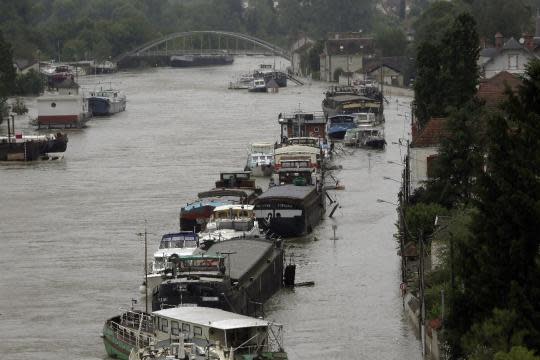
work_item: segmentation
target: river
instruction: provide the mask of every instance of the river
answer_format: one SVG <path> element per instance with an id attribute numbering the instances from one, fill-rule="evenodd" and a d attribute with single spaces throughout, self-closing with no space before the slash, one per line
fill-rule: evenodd
<path id="1" fill-rule="evenodd" d="M 257 141 L 276 141 L 279 137 L 277 114 L 300 108 L 306 111 L 319 111 L 326 84 L 315 82 L 302 86 L 291 85 L 275 94 L 251 93 L 226 89 L 233 75 L 253 69 L 261 62 L 272 63 L 272 58 L 245 57 L 236 59 L 232 66 L 191 69 L 163 68 L 124 72 L 99 77 L 87 76 L 80 79 L 81 85 L 92 88 L 100 81 L 122 88 L 128 97 L 127 111 L 111 117 L 95 118 L 83 130 L 70 130 L 68 149 L 63 160 L 28 163 L 0 163 L 0 265 L 0 359 L 107 359 L 100 336 L 102 325 L 107 318 L 130 306 L 132 298 L 139 298 L 138 288 L 143 276 L 143 240 L 135 234 L 143 231 L 146 219 L 149 235 L 149 254 L 156 248 L 161 234 L 178 230 L 178 215 L 181 205 L 193 200 L 198 192 L 211 188 L 220 171 L 242 169 L 245 164 L 247 144 Z M 392 143 L 405 135 L 403 114 L 409 99 L 392 97 L 386 111 L 386 136 L 388 145 L 385 151 L 349 150 L 337 159 L 344 169 L 334 172 L 346 190 L 331 192 L 341 205 L 332 218 L 326 218 L 309 237 L 287 241 L 288 252 L 297 264 L 297 281 L 314 281 L 316 286 L 281 290 L 265 306 L 267 317 L 283 324 L 285 347 L 292 359 L 421 359 L 419 342 L 404 314 L 399 289 L 399 260 L 393 235 L 397 218 L 395 206 L 377 202 L 378 197 L 394 203 L 400 183 L 382 178 L 400 179 L 401 166 L 387 162 L 399 161 L 404 149 Z M 17 130 L 32 132 L 26 118 L 15 121 Z M 0 133 L 7 133 L 5 122 L 0 127 Z M 28 105 L 34 106 L 36 101 L 28 98 Z M 334 241 L 332 225 L 337 225 Z"/>

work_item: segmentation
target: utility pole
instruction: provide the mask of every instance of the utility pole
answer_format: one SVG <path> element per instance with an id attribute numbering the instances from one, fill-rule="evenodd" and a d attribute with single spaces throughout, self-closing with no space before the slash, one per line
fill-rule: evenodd
<path id="1" fill-rule="evenodd" d="M 423 231 L 424 230 L 420 229 L 419 239 L 420 251 L 420 266 L 419 273 L 420 271 L 419 281 L 421 309 L 420 314 L 421 341 L 422 351 L 423 358 L 426 354 L 426 345 L 425 322 L 425 295 L 424 272 L 424 248 Z"/>

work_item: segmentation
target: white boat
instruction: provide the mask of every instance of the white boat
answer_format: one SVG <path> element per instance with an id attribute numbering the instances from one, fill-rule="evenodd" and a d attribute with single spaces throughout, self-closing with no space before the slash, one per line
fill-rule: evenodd
<path id="1" fill-rule="evenodd" d="M 38 128 L 44 127 L 47 128 L 65 128 L 70 127 L 82 128 L 87 120 L 92 116 L 88 106 L 88 100 L 79 92 L 79 88 L 76 86 L 74 87 L 60 88 L 56 91 L 48 92 L 37 98 L 37 109 L 38 113 L 37 122 Z"/>
<path id="2" fill-rule="evenodd" d="M 251 171 L 252 176 L 270 176 L 272 172 L 274 163 L 274 144 L 270 143 L 253 143 L 250 144 L 247 161 L 245 168 L 246 171 Z"/>
<path id="3" fill-rule="evenodd" d="M 169 360 L 182 359 L 201 360 L 205 359 L 222 360 L 253 359 L 263 359 L 286 360 L 287 355 L 282 346 L 283 342 L 282 336 L 283 332 L 282 326 L 265 320 L 237 314 L 219 309 L 203 307 L 177 307 L 156 311 L 152 313 L 155 335 L 152 345 L 133 349 L 130 354 L 129 360 Z"/>
<path id="4" fill-rule="evenodd" d="M 206 248 L 216 242 L 227 240 L 245 238 L 253 238 L 260 237 L 261 233 L 257 223 L 254 219 L 253 205 L 229 204 L 216 207 L 214 210 L 209 222 L 207 223 L 206 228 L 203 232 L 199 233 L 200 244 L 201 248 Z"/>
<path id="5" fill-rule="evenodd" d="M 344 139 L 344 144 L 347 146 L 351 146 L 367 148 L 380 149 L 384 148 L 386 144 L 384 132 L 380 127 L 368 124 L 364 124 L 355 128 L 347 130 Z"/>
<path id="6" fill-rule="evenodd" d="M 267 92 L 267 89 L 265 80 L 262 78 L 254 78 L 251 84 L 248 89 L 249 92 Z"/>
<path id="7" fill-rule="evenodd" d="M 162 280 L 162 275 L 164 275 L 170 267 L 169 262 L 170 257 L 174 255 L 180 257 L 193 255 L 199 247 L 199 239 L 196 233 L 189 231 L 182 231 L 178 233 L 170 233 L 162 236 L 158 250 L 154 252 L 151 271 L 146 277 L 148 284 L 148 289 L 151 293 L 155 288 L 161 284 Z M 141 293 L 145 293 L 146 291 L 144 282 L 140 289 Z"/>

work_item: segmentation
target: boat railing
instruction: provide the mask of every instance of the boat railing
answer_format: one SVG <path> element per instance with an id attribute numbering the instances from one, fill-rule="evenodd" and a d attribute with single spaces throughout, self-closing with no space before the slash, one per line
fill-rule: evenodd
<path id="1" fill-rule="evenodd" d="M 134 328 L 122 325 L 113 321 L 110 323 L 110 327 L 113 333 L 113 337 L 117 339 L 134 347 L 142 348 L 141 347 L 149 346 L 150 342 L 153 338 L 149 331 L 153 331 L 151 328 L 145 327 L 144 330 L 140 328 Z"/>

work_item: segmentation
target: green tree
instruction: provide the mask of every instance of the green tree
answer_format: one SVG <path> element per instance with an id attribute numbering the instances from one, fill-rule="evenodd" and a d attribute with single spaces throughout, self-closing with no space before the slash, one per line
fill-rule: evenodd
<path id="1" fill-rule="evenodd" d="M 524 82 L 517 95 L 510 93 L 508 101 L 503 106 L 504 114 L 495 114 L 489 119 L 487 131 L 487 155 L 486 170 L 479 177 L 475 203 L 478 211 L 473 218 L 471 229 L 475 240 L 461 246 L 459 250 L 464 256 L 460 270 L 462 285 L 461 319 L 457 320 L 463 334 L 482 326 L 492 315 L 495 308 L 517 314 L 516 320 L 505 338 L 522 339 L 523 344 L 533 350 L 540 351 L 540 257 L 538 251 L 540 244 L 538 233 L 540 226 L 540 130 L 540 107 L 538 99 L 540 92 L 540 60 L 535 60 L 529 64 Z M 504 351 L 508 351 L 510 345 L 521 345 L 512 339 Z"/>
<path id="2" fill-rule="evenodd" d="M 472 100 L 466 103 L 460 108 L 454 108 L 448 117 L 446 123 L 445 136 L 442 140 L 435 163 L 432 180 L 428 183 L 427 187 L 436 187 L 439 191 L 439 203 L 449 207 L 455 207 L 460 204 L 467 205 L 471 200 L 477 177 L 482 173 L 484 149 L 482 136 L 485 126 L 483 109 L 476 101 Z"/>
<path id="3" fill-rule="evenodd" d="M 375 39 L 377 46 L 382 52 L 382 56 L 401 56 L 405 54 L 407 46 L 407 41 L 406 36 L 404 32 L 401 28 L 394 26 L 381 26 L 376 29 L 375 34 Z"/>
<path id="4" fill-rule="evenodd" d="M 9 95 L 13 93 L 14 84 L 15 80 L 15 70 L 13 64 L 12 49 L 10 44 L 4 40 L 2 32 L 0 32 L 0 123 L 3 117 L 7 115 L 6 112 L 7 99 Z"/>
<path id="5" fill-rule="evenodd" d="M 495 354 L 494 360 L 540 360 L 540 357 L 535 355 L 533 351 L 531 351 L 524 347 L 520 346 L 513 346 L 509 352 L 499 352 Z"/>

